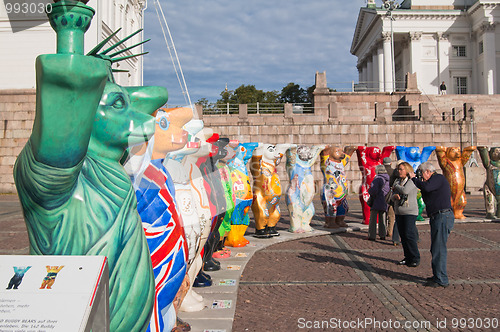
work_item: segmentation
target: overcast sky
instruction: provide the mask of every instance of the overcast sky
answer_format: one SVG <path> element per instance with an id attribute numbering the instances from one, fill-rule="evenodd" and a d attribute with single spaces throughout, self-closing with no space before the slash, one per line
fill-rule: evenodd
<path id="1" fill-rule="evenodd" d="M 217 100 L 227 84 L 229 90 L 233 90 L 243 84 L 252 85 L 263 91 L 280 90 L 291 81 L 305 88 L 313 85 L 316 71 L 326 71 L 328 87 L 341 91 L 350 87 L 349 81 L 358 80 L 355 58 L 349 51 L 359 10 L 367 4 L 365 0 L 341 1 L 337 0 L 161 0 L 161 5 L 174 41 L 192 102 L 205 98 L 212 102 Z M 144 48 L 150 52 L 144 59 L 144 85 L 164 85 L 169 91 L 169 105 L 186 105 L 174 70 L 156 12 L 154 0 L 149 0 L 145 16 L 145 37 L 153 39 Z"/>

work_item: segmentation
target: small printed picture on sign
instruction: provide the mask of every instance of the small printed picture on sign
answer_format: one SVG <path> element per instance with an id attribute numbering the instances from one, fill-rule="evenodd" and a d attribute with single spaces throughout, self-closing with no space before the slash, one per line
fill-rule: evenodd
<path id="1" fill-rule="evenodd" d="M 55 282 L 57 275 L 64 267 L 64 265 L 58 266 L 52 266 L 46 265 L 47 274 L 44 278 L 40 287 L 40 289 L 52 289 L 52 287 Z"/>
<path id="2" fill-rule="evenodd" d="M 236 284 L 236 280 L 234 279 L 223 279 L 219 281 L 219 286 L 235 286 Z"/>
<path id="3" fill-rule="evenodd" d="M 238 253 L 234 256 L 237 257 L 248 257 L 248 254 L 246 253 Z"/>
<path id="4" fill-rule="evenodd" d="M 13 289 L 17 289 L 20 285 L 25 274 L 32 266 L 13 266 L 14 274 L 14 275 L 10 280 L 8 285 L 7 290 Z"/>
<path id="5" fill-rule="evenodd" d="M 228 265 L 227 268 L 227 270 L 240 270 L 241 268 L 241 266 L 239 265 Z"/>
<path id="6" fill-rule="evenodd" d="M 212 304 L 212 309 L 227 309 L 231 308 L 232 304 L 232 300 L 214 300 Z"/>

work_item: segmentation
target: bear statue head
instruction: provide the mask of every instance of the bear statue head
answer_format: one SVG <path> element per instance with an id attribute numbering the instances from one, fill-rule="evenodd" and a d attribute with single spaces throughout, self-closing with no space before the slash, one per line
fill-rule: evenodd
<path id="1" fill-rule="evenodd" d="M 306 161 L 308 161 L 314 157 L 313 155 L 310 147 L 304 145 L 300 145 L 297 149 L 297 155 L 299 159 L 305 162 Z"/>
<path id="2" fill-rule="evenodd" d="M 345 154 L 342 148 L 338 146 L 333 146 L 329 148 L 329 158 L 335 161 L 335 162 L 339 162 L 343 159 L 345 158 Z"/>
<path id="3" fill-rule="evenodd" d="M 367 156 L 371 159 L 377 161 L 379 160 L 381 156 L 381 152 L 380 148 L 376 147 L 370 147 L 372 148 L 368 148 Z"/>
<path id="4" fill-rule="evenodd" d="M 96 114 L 89 144 L 89 152 L 95 154 L 102 156 L 112 156 L 116 155 L 119 159 L 127 147 L 143 143 L 155 134 L 155 118 L 150 115 L 168 100 L 168 94 L 165 88 L 156 86 L 148 87 L 123 87 L 109 80 L 105 86 Z"/>
<path id="5" fill-rule="evenodd" d="M 489 151 L 490 160 L 493 161 L 500 161 L 500 147 L 491 147 Z"/>
<path id="6" fill-rule="evenodd" d="M 458 160 L 461 156 L 461 151 L 459 147 L 448 147 L 446 150 L 446 157 L 450 160 Z"/>

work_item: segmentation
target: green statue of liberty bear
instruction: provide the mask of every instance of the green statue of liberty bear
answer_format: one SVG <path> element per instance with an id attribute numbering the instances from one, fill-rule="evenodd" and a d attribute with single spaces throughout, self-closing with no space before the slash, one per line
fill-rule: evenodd
<path id="1" fill-rule="evenodd" d="M 136 208 L 137 203 L 130 179 L 119 161 L 128 146 L 143 142 L 153 135 L 155 128 L 155 118 L 149 115 L 167 101 L 167 90 L 160 87 L 123 87 L 115 83 L 111 67 L 112 63 L 137 55 L 116 56 L 132 47 L 107 54 L 132 36 L 100 52 L 103 47 L 116 33 L 104 40 L 86 55 L 82 54 L 85 35 L 95 11 L 82 2 L 61 0 L 54 3 L 48 20 L 57 34 L 57 53 L 38 56 L 36 60 L 36 114 L 31 136 L 17 159 L 14 170 L 15 182 L 22 206 L 30 240 L 30 254 L 35 255 L 106 255 L 109 266 L 109 306 L 111 331 L 144 331 L 149 323 L 155 292 L 151 259 L 139 216 Z"/>

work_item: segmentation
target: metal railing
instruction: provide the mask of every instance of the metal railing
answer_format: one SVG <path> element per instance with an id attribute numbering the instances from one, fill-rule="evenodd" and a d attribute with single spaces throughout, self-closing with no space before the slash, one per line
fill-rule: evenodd
<path id="1" fill-rule="evenodd" d="M 222 114 L 238 114 L 239 112 L 239 105 L 237 104 L 229 104 L 231 103 L 223 104 L 211 103 L 203 106 L 203 114 L 213 115 Z"/>
<path id="2" fill-rule="evenodd" d="M 247 108 L 248 114 L 277 114 L 284 113 L 284 103 L 260 103 L 258 102 L 254 104 L 247 104 Z"/>
<path id="3" fill-rule="evenodd" d="M 283 114 L 285 111 L 285 103 L 253 103 L 251 104 L 247 104 L 247 114 Z M 229 103 L 223 104 L 211 103 L 203 107 L 203 114 L 208 115 L 229 114 L 227 115 L 235 114 L 239 114 L 239 104 L 233 104 Z M 295 114 L 314 114 L 314 106 L 310 103 L 297 103 L 292 105 L 292 112 Z"/>
<path id="4" fill-rule="evenodd" d="M 314 111 L 320 108 L 316 107 L 313 107 L 313 104 L 309 103 L 297 103 L 292 105 L 292 112 L 295 114 L 313 114 L 316 112 Z"/>

